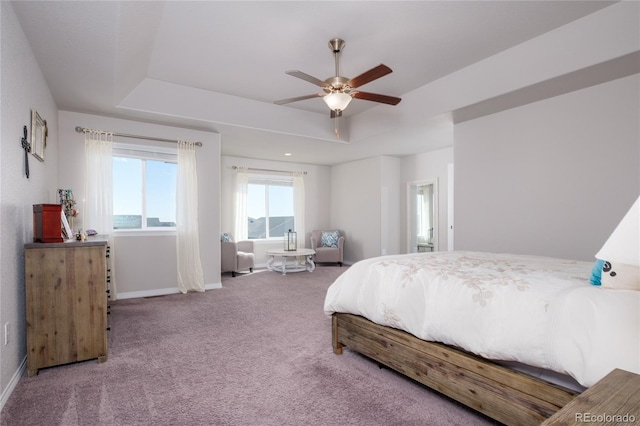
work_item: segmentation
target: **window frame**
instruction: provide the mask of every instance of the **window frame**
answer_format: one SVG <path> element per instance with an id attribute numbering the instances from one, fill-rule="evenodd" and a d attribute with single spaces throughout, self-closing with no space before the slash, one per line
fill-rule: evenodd
<path id="1" fill-rule="evenodd" d="M 135 159 L 143 161 L 142 172 L 142 184 L 141 197 L 142 219 L 141 228 L 123 228 L 117 229 L 113 228 L 112 232 L 121 236 L 131 236 L 142 235 L 146 236 L 161 235 L 176 235 L 176 226 L 158 227 L 147 227 L 146 184 L 146 161 L 160 161 L 168 163 L 178 164 L 178 158 L 177 147 L 173 148 L 148 145 L 140 145 L 125 143 L 114 142 L 112 146 L 112 157 L 127 158 Z"/>
<path id="2" fill-rule="evenodd" d="M 265 185 L 265 223 L 267 238 L 251 238 L 248 236 L 246 237 L 255 242 L 273 242 L 284 241 L 284 234 L 280 236 L 269 236 L 269 186 L 283 186 L 292 188 L 292 206 L 295 201 L 293 176 L 284 176 L 253 173 L 248 173 L 248 185 Z M 294 225 L 296 220 L 295 213 L 295 207 L 292 214 L 294 223 Z M 245 220 L 249 221 L 249 215 L 247 211 Z"/>

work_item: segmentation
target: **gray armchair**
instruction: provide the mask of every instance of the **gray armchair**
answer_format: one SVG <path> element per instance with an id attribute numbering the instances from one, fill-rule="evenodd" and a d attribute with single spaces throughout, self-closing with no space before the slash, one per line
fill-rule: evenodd
<path id="1" fill-rule="evenodd" d="M 253 272 L 254 262 L 255 264 L 254 242 L 249 240 L 243 241 L 233 241 L 230 236 L 231 241 L 221 241 L 221 272 L 231 272 L 233 277 L 235 277 L 236 273 L 247 269 L 251 272 Z"/>
<path id="2" fill-rule="evenodd" d="M 313 230 L 311 234 L 311 247 L 315 252 L 315 263 L 338 263 L 341 267 L 343 263 L 343 251 L 345 239 L 344 235 L 341 235 L 340 231 L 329 231 Z M 338 238 L 325 238 L 325 244 L 323 244 L 323 233 L 338 233 Z"/>

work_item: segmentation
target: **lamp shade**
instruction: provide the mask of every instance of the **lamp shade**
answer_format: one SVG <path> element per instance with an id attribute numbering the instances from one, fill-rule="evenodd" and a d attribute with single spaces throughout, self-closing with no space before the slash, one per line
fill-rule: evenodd
<path id="1" fill-rule="evenodd" d="M 595 257 L 602 260 L 620 263 L 628 265 L 640 266 L 640 196 L 632 206 L 615 229 L 604 245 Z"/>
<path id="2" fill-rule="evenodd" d="M 351 101 L 352 97 L 345 93 L 337 92 L 336 92 L 325 95 L 323 98 L 324 101 L 331 110 L 335 111 L 337 110 L 344 111 Z"/>

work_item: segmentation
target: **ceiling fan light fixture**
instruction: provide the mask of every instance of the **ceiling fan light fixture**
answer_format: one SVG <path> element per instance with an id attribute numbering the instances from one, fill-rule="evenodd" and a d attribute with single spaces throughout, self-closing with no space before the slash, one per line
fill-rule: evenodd
<path id="1" fill-rule="evenodd" d="M 331 110 L 336 111 L 344 111 L 351 101 L 352 100 L 352 96 L 348 94 L 341 92 L 333 92 L 322 97 L 324 101 Z"/>

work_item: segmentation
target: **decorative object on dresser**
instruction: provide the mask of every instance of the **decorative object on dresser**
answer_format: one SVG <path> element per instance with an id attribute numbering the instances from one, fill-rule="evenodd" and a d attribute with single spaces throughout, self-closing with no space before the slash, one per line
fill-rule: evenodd
<path id="1" fill-rule="evenodd" d="M 60 204 L 63 206 L 63 212 L 66 217 L 71 229 L 73 229 L 73 221 L 74 217 L 78 216 L 79 211 L 76 207 L 76 203 L 74 197 L 72 189 L 58 189 L 58 196 Z"/>
<path id="2" fill-rule="evenodd" d="M 344 252 L 343 254 L 345 238 L 339 230 L 327 231 L 313 230 L 311 234 L 311 247 L 315 252 L 315 262 L 320 263 L 326 262 L 329 263 L 337 263 L 342 267 Z"/>
<path id="3" fill-rule="evenodd" d="M 97 358 L 101 362 L 107 361 L 107 302 L 108 298 L 107 279 L 107 239 L 99 236 L 85 242 L 68 242 L 47 244 L 33 243 L 25 245 L 26 318 L 27 328 L 27 368 L 28 376 L 36 375 L 39 369 L 69 363 Z"/>
<path id="4" fill-rule="evenodd" d="M 62 234 L 62 206 L 59 204 L 38 204 L 33 206 L 33 241 L 41 243 L 59 243 L 64 241 Z"/>

